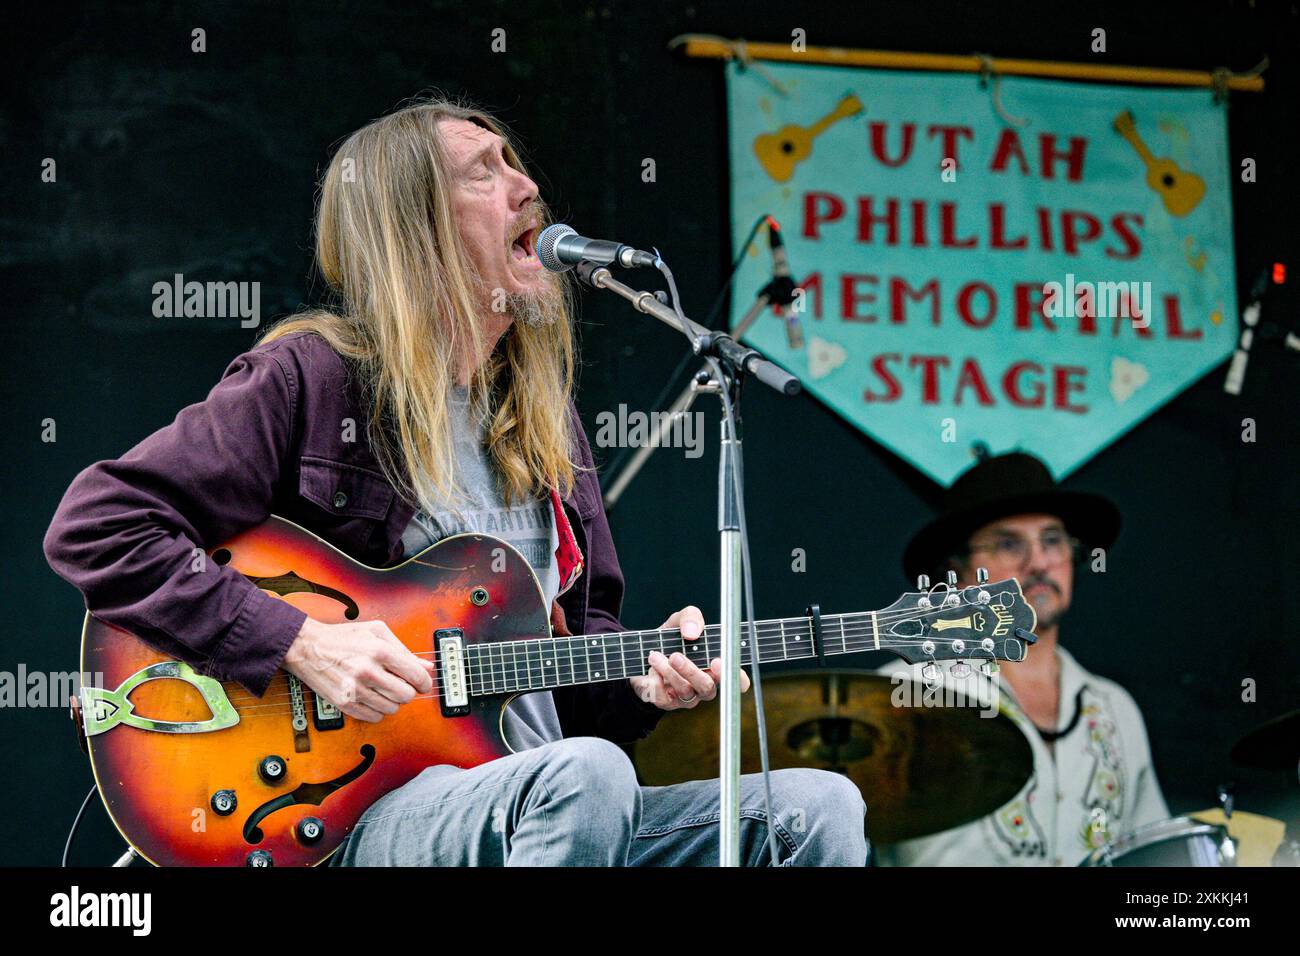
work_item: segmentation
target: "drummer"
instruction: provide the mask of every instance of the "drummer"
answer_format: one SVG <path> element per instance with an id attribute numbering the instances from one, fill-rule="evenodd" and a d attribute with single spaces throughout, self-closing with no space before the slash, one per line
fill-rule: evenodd
<path id="1" fill-rule="evenodd" d="M 1059 644 L 1061 623 L 1070 607 L 1076 565 L 1113 543 L 1121 524 L 1117 508 L 1103 497 L 1059 488 L 1042 462 L 1026 454 L 1014 453 L 984 459 L 959 477 L 946 494 L 942 514 L 918 532 L 905 550 L 904 567 L 910 577 L 925 574 L 942 583 L 948 570 L 955 570 L 961 586 L 976 585 L 976 568 L 987 568 L 990 582 L 1016 577 L 1037 614 L 1037 641 L 1022 663 L 1003 664 L 996 677 L 975 675 L 958 681 L 941 664 L 939 677 L 961 690 L 964 682 L 979 681 L 1026 734 L 1034 754 L 1034 773 L 1018 796 L 991 815 L 938 834 L 877 849 L 879 862 L 886 865 L 1078 865 L 1094 848 L 1135 828 L 1170 816 L 1152 766 L 1147 734 L 1140 710 L 1126 689 L 1085 669 Z M 919 670 L 897 662 L 883 669 L 890 674 L 920 677 Z"/>

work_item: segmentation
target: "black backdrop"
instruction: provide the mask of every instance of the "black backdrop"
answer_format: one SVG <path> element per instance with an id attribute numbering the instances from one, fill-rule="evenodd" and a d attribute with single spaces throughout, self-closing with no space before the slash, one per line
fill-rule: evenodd
<path id="1" fill-rule="evenodd" d="M 811 44 L 1199 68 L 1246 68 L 1271 55 L 1265 95 L 1236 94 L 1230 112 L 1231 159 L 1256 158 L 1259 182 L 1234 187 L 1240 289 L 1267 260 L 1284 259 L 1300 272 L 1294 233 L 1298 20 L 1294 4 L 992 4 L 985 6 L 918 1 L 845 6 L 560 3 L 92 4 L 10 13 L 0 125 L 6 213 L 0 218 L 5 360 L 3 637 L 0 670 L 75 670 L 81 599 L 44 565 L 40 540 L 57 501 L 75 473 L 93 460 L 116 456 L 206 392 L 255 334 L 232 320 L 154 319 L 150 286 L 181 271 L 188 279 L 260 281 L 262 315 L 270 321 L 320 294 L 310 261 L 314 181 L 336 139 L 428 86 L 471 95 L 515 127 L 556 214 L 589 233 L 662 248 L 672 258 L 690 312 L 703 316 L 730 260 L 721 65 L 670 54 L 666 41 L 684 31 L 780 41 L 802 26 Z M 1084 574 L 1062 638 L 1084 664 L 1127 685 L 1146 713 L 1159 775 L 1174 813 L 1210 805 L 1217 782 L 1236 779 L 1242 809 L 1295 815 L 1285 774 L 1235 770 L 1226 759 L 1229 743 L 1253 724 L 1300 705 L 1300 654 L 1297 650 L 1297 353 L 1258 343 L 1242 397 L 1224 395 L 1220 367 L 1080 470 L 1070 483 L 1110 494 L 1127 522 L 1104 575 Z M 755 387 L 745 398 L 749 514 L 760 615 L 794 614 L 811 600 L 833 611 L 881 605 L 903 588 L 897 556 L 936 488 L 809 397 L 783 401 Z M 629 586 L 624 620 L 647 627 L 688 601 L 716 616 L 714 410 L 709 403 L 708 453 L 697 460 L 659 451 L 611 516 Z M 90 776 L 61 708 L 0 710 L 0 863 L 53 863 Z M 600 409 L 647 409 L 682 352 L 679 336 L 616 302 L 585 297 L 580 405 L 589 423 Z M 122 846 L 96 804 L 74 858 L 88 863 L 109 861 Z M 41 160 L 58 159 L 58 185 L 39 182 Z M 1108 31 L 1104 59 L 1088 50 L 1094 26 Z M 208 53 L 189 53 L 192 28 L 206 29 Z M 505 28 L 508 53 L 491 53 L 490 32 Z M 1256 419 L 1258 442 L 1240 441 L 1242 418 Z M 807 573 L 791 572 L 791 549 L 806 549 Z M 657 160 L 657 183 L 641 182 L 643 158 Z M 1258 702 L 1241 702 L 1245 678 L 1258 681 Z M 56 421 L 57 442 L 41 441 L 43 420 Z"/>

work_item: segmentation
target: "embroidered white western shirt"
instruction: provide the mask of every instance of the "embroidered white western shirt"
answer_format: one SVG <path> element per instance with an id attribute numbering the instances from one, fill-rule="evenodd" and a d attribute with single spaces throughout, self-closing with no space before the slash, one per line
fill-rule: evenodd
<path id="1" fill-rule="evenodd" d="M 1057 731 L 1065 731 L 1050 748 L 1016 702 L 1008 682 L 976 673 L 966 681 L 981 681 L 980 693 L 997 693 L 998 708 L 1020 726 L 1032 748 L 1034 772 L 1019 794 L 995 813 L 949 831 L 876 849 L 881 865 L 931 866 L 960 865 L 1078 865 L 1096 846 L 1170 815 L 1154 772 L 1144 720 L 1132 696 L 1119 684 L 1086 671 L 1065 649 L 1058 646 L 1060 692 Z M 920 667 L 897 662 L 880 669 L 883 673 L 907 675 L 920 682 Z M 941 681 L 951 681 L 947 670 L 941 667 Z"/>

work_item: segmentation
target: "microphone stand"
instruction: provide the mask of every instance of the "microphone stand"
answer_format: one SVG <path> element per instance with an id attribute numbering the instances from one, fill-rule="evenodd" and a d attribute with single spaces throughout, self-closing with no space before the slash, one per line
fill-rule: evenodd
<path id="1" fill-rule="evenodd" d="M 699 392 L 716 390 L 708 385 L 708 367 L 706 363 L 671 404 L 662 419 L 655 440 L 638 448 L 621 472 L 613 480 L 603 496 L 606 510 L 612 509 L 656 448 L 663 444 L 677 416 L 689 410 Z M 788 271 L 774 276 L 771 281 L 760 290 L 751 306 L 731 333 L 732 339 L 739 339 L 763 313 L 769 305 L 788 308 L 794 303 L 796 286 Z M 793 348 L 802 347 L 802 333 L 797 330 L 791 334 Z M 783 318 L 789 328 L 792 317 L 788 315 Z M 674 313 L 673 326 L 681 328 Z"/>
<path id="2" fill-rule="evenodd" d="M 722 332 L 711 331 L 670 309 L 651 292 L 635 290 L 613 278 L 609 268 L 585 261 L 575 268 L 580 280 L 593 288 L 610 290 L 630 302 L 634 308 L 688 334 L 695 354 L 715 359 L 723 380 L 711 384 L 726 395 L 721 425 L 718 508 L 720 545 L 720 628 L 722 664 L 719 773 L 721 790 L 720 840 L 720 865 L 727 868 L 740 866 L 740 750 L 741 601 L 742 547 L 738 488 L 739 424 L 739 398 L 746 373 L 784 395 L 795 395 L 801 390 L 799 380 Z M 758 646 L 754 643 L 752 661 L 755 668 L 759 666 Z"/>

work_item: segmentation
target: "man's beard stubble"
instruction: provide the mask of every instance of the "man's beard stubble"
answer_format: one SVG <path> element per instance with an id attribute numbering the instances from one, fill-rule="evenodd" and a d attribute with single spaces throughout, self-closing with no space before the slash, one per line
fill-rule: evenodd
<path id="1" fill-rule="evenodd" d="M 1060 585 L 1056 581 L 1044 574 L 1032 574 L 1022 585 L 1022 590 L 1027 591 L 1036 584 L 1044 584 L 1049 587 L 1055 599 L 1051 612 L 1040 609 L 1038 600 L 1032 601 L 1038 617 L 1035 629 L 1048 629 L 1056 627 L 1066 614 L 1069 608 L 1063 603 Z"/>
<path id="2" fill-rule="evenodd" d="M 524 294 L 506 294 L 505 304 L 507 313 L 517 322 L 530 327 L 541 327 L 555 323 L 559 316 L 559 310 L 552 301 L 550 293 Z"/>

